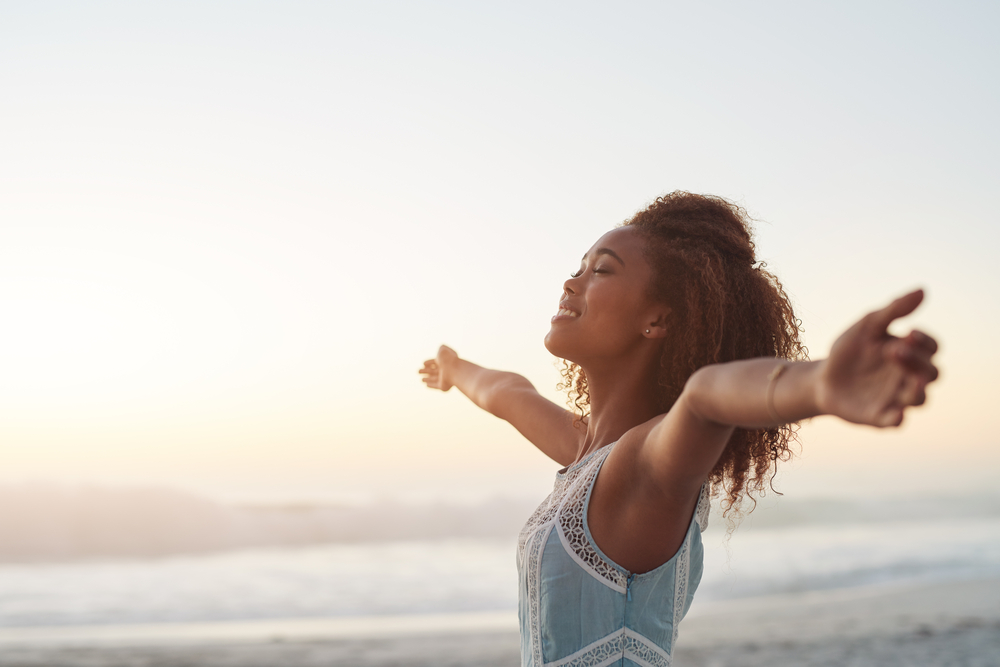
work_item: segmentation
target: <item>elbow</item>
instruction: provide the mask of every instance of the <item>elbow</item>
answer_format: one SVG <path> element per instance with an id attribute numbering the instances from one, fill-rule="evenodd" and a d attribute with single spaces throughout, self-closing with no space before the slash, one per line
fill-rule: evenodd
<path id="1" fill-rule="evenodd" d="M 492 414 L 503 419 L 507 419 L 512 397 L 519 391 L 535 389 L 525 377 L 513 373 L 509 373 L 495 383 L 485 395 L 483 408 Z"/>

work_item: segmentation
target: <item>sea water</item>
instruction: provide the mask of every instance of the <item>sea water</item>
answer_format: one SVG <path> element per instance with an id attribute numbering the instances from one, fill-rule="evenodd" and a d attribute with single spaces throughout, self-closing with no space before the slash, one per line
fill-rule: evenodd
<path id="1" fill-rule="evenodd" d="M 515 535 L 505 538 L 447 539 L 246 549 L 209 554 L 121 560 L 110 559 L 57 563 L 0 563 L 0 627 L 238 621 L 259 619 L 348 617 L 516 610 Z M 717 526 L 705 533 L 705 572 L 697 597 L 708 600 L 857 586 L 866 584 L 1000 576 L 1000 516 L 864 521 L 824 525 L 806 524 L 740 529 L 730 536 Z"/>

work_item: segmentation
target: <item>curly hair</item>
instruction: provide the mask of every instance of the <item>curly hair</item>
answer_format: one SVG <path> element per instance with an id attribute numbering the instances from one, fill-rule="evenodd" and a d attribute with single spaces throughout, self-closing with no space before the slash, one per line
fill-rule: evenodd
<path id="1" fill-rule="evenodd" d="M 743 208 L 722 198 L 677 191 L 661 197 L 622 224 L 640 233 L 646 242 L 645 255 L 655 275 L 649 287 L 651 298 L 670 307 L 668 335 L 659 364 L 659 410 L 667 412 L 680 395 L 687 380 L 697 370 L 705 365 L 759 357 L 805 360 L 809 355 L 800 340 L 801 325 L 779 280 L 756 259 L 750 219 Z M 743 502 L 748 496 L 756 506 L 754 495 L 763 496 L 775 473 L 779 461 L 789 461 L 797 427 L 796 423 L 756 430 L 736 429 L 709 477 L 713 496 L 721 493 L 724 513 L 740 515 Z M 579 365 L 563 360 L 561 389 L 568 390 L 570 404 L 584 419 L 590 410 L 587 376 Z"/>

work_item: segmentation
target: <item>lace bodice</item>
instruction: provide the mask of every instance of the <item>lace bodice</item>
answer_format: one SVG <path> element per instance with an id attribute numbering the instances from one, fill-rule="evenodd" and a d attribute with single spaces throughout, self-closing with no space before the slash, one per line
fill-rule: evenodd
<path id="1" fill-rule="evenodd" d="M 517 555 L 523 666 L 570 665 L 577 667 L 603 665 L 669 665 L 677 626 L 687 609 L 701 573 L 702 550 L 699 533 L 707 526 L 709 503 L 704 488 L 683 545 L 671 560 L 651 572 L 635 575 L 608 559 L 594 542 L 585 519 L 594 482 L 614 442 L 557 473 L 553 491 L 532 514 L 519 535 Z M 692 554 L 696 560 L 695 577 L 691 577 Z"/>

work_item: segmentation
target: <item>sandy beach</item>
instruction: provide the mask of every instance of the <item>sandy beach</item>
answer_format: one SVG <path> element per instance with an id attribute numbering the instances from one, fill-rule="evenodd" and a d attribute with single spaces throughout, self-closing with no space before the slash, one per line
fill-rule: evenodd
<path id="1" fill-rule="evenodd" d="M 710 667 L 734 665 L 752 667 L 806 665 L 824 666 L 932 666 L 1000 666 L 1000 578 L 928 585 L 890 585 L 755 598 L 699 605 L 697 599 L 682 627 L 675 658 L 674 667 Z"/>
<path id="2" fill-rule="evenodd" d="M 696 604 L 682 626 L 674 667 L 778 666 L 996 666 L 1000 665 L 1000 578 L 949 583 L 879 586 Z M 515 667 L 518 663 L 518 643 L 514 617 L 505 613 L 386 618 L 381 624 L 343 619 L 322 619 L 218 624 L 0 630 L 0 666 L 47 667 L 312 667 L 336 665 L 371 667 L 463 666 L 474 667 Z"/>

